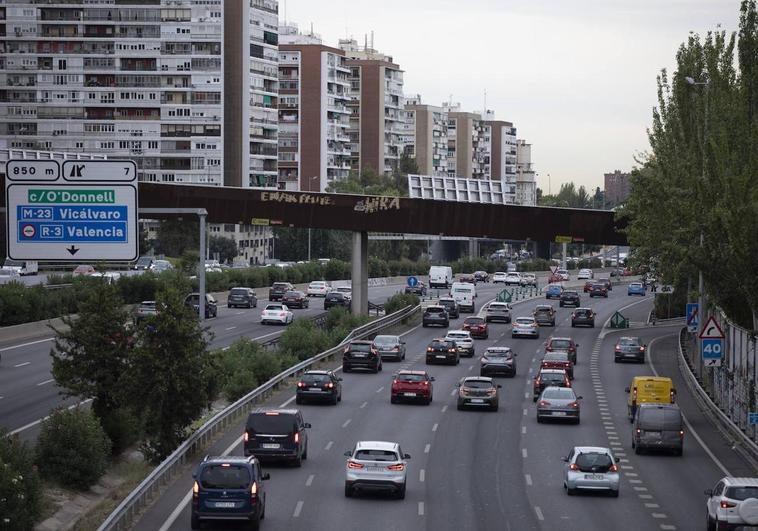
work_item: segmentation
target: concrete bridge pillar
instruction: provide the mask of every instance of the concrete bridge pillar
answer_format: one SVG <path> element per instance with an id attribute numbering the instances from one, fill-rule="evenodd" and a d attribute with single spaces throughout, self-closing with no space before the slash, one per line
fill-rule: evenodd
<path id="1" fill-rule="evenodd" d="M 353 315 L 368 315 L 368 232 L 353 232 L 352 261 L 351 265 L 352 269 L 352 301 L 351 310 Z"/>

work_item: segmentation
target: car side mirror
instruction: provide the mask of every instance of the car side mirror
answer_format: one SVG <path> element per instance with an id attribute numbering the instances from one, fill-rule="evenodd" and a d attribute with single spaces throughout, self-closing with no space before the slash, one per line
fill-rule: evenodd
<path id="1" fill-rule="evenodd" d="M 430 381 L 435 381 L 435 377 L 430 377 Z"/>
<path id="2" fill-rule="evenodd" d="M 456 387 L 460 387 L 461 385 L 462 384 L 458 383 L 457 382 Z"/>
<path id="3" fill-rule="evenodd" d="M 403 455 L 403 458 L 406 459 L 411 459 L 411 456 L 410 455 L 406 453 L 406 454 Z"/>
<path id="4" fill-rule="evenodd" d="M 626 393 L 629 393 L 630 392 L 630 388 L 628 387 L 626 387 L 625 390 Z"/>
<path id="5" fill-rule="evenodd" d="M 343 378 L 339 377 L 338 376 L 337 381 L 343 381 Z"/>
<path id="6" fill-rule="evenodd" d="M 498 384 L 497 387 L 498 388 L 502 388 L 502 385 Z"/>
<path id="7" fill-rule="evenodd" d="M 310 428 L 312 427 L 310 423 L 304 423 L 304 428 Z"/>
<path id="8" fill-rule="evenodd" d="M 197 475 L 194 471 L 192 474 L 193 479 L 196 479 L 197 477 Z"/>
<path id="9" fill-rule="evenodd" d="M 568 462 L 568 457 L 566 456 L 562 457 L 561 456 L 561 460 L 564 462 Z"/>
<path id="10" fill-rule="evenodd" d="M 577 400 L 580 400 L 584 398 L 581 396 L 577 396 Z"/>
<path id="11" fill-rule="evenodd" d="M 711 496 L 713 495 L 713 490 L 711 489 L 706 489 L 705 491 L 704 489 L 704 494 L 710 497 Z"/>
<path id="12" fill-rule="evenodd" d="M 266 472 L 267 473 L 262 473 L 261 478 L 263 480 L 269 480 L 270 478 L 270 474 Z"/>
<path id="13" fill-rule="evenodd" d="M 352 451 L 347 451 L 343 454 L 347 457 L 351 457 L 352 455 Z"/>

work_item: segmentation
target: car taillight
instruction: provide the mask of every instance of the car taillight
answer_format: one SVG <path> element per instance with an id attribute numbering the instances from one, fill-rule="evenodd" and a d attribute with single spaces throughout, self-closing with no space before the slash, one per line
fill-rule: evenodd
<path id="1" fill-rule="evenodd" d="M 427 352 L 433 352 L 433 348 L 429 347 L 427 348 Z"/>
<path id="2" fill-rule="evenodd" d="M 258 493 L 258 489 L 257 482 L 253 482 L 251 486 L 251 497 L 255 499 L 256 498 L 257 498 Z"/>
<path id="3" fill-rule="evenodd" d="M 278 315 L 281 317 L 285 317 L 286 313 L 284 312 L 282 312 Z"/>
<path id="4" fill-rule="evenodd" d="M 684 436 L 684 431 L 682 430 L 680 430 L 679 434 L 680 438 L 683 438 Z"/>
<path id="5" fill-rule="evenodd" d="M 331 381 L 324 386 L 328 389 L 332 389 L 334 386 L 334 385 Z"/>
<path id="6" fill-rule="evenodd" d="M 610 467 L 609 471 L 614 472 L 618 472 L 618 466 L 615 464 L 614 464 Z"/>
<path id="7" fill-rule="evenodd" d="M 579 406 L 578 402 L 573 402 L 569 404 L 569 407 L 576 408 L 580 407 Z"/>
<path id="8" fill-rule="evenodd" d="M 300 437 L 299 436 L 299 432 L 296 432 L 294 435 L 294 442 L 295 444 L 299 444 Z"/>
<path id="9" fill-rule="evenodd" d="M 573 320 L 576 316 L 576 314 L 572 312 L 571 316 Z"/>
<path id="10" fill-rule="evenodd" d="M 673 404 L 675 401 L 675 393 L 673 389 L 670 392 L 670 402 Z"/>
<path id="11" fill-rule="evenodd" d="M 395 352 L 399 352 L 399 346 L 398 348 L 397 346 L 393 348 L 394 353 Z"/>
<path id="12" fill-rule="evenodd" d="M 497 393 L 497 389 L 488 389 L 487 392 L 488 396 L 495 396 Z"/>
<path id="13" fill-rule="evenodd" d="M 574 471 L 578 470 L 578 466 L 574 463 L 573 463 L 569 465 L 569 469 L 573 471 Z"/>
<path id="14" fill-rule="evenodd" d="M 306 384 L 303 382 L 298 382 L 297 385 L 298 388 L 302 388 L 306 387 Z"/>
<path id="15" fill-rule="evenodd" d="M 199 485 L 197 481 L 194 481 L 193 485 L 192 490 L 193 505 L 197 506 L 199 503 Z"/>
<path id="16" fill-rule="evenodd" d="M 248 442 L 250 437 L 248 432 L 245 432 L 243 436 L 243 438 L 244 442 Z"/>
<path id="17" fill-rule="evenodd" d="M 616 352 L 620 352 L 621 350 L 619 346 L 616 346 L 615 349 Z"/>
<path id="18" fill-rule="evenodd" d="M 449 347 L 448 352 L 455 352 L 455 349 L 454 348 L 450 348 Z"/>
<path id="19" fill-rule="evenodd" d="M 732 508 L 736 507 L 736 504 L 732 502 L 724 500 L 723 499 L 720 503 L 720 507 L 723 509 Z"/>
<path id="20" fill-rule="evenodd" d="M 535 386 L 540 386 L 541 384 L 541 378 L 539 375 L 535 380 Z"/>
<path id="21" fill-rule="evenodd" d="M 540 400 L 539 405 L 542 406 L 549 406 L 550 404 L 550 402 L 544 400 Z"/>
<path id="22" fill-rule="evenodd" d="M 401 463 L 399 464 L 389 465 L 387 468 L 388 470 L 393 471 L 402 471 L 405 469 L 405 465 Z"/>
<path id="23" fill-rule="evenodd" d="M 637 398 L 637 389 L 635 386 L 633 389 L 633 397 L 632 395 L 633 402 L 636 402 Z"/>
<path id="24" fill-rule="evenodd" d="M 636 432 L 637 434 L 641 434 L 641 432 L 642 430 L 638 428 L 637 427 Z"/>
<path id="25" fill-rule="evenodd" d="M 348 460 L 348 468 L 353 469 L 363 469 L 364 467 L 364 465 L 351 460 Z"/>
<path id="26" fill-rule="evenodd" d="M 421 385 L 428 386 L 429 384 L 429 382 L 428 381 L 424 381 L 420 383 L 423 384 Z"/>

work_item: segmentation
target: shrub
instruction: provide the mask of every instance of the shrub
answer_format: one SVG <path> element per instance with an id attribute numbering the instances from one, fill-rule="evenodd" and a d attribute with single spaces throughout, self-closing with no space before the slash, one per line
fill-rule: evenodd
<path id="1" fill-rule="evenodd" d="M 390 297 L 386 303 L 384 304 L 385 314 L 393 313 L 407 306 L 415 306 L 421 303 L 418 296 L 414 294 L 399 293 Z"/>
<path id="2" fill-rule="evenodd" d="M 328 262 L 324 268 L 324 278 L 329 281 L 350 279 L 351 277 L 350 263 L 345 262 L 335 259 L 333 259 Z"/>
<path id="3" fill-rule="evenodd" d="M 112 443 L 111 451 L 112 455 L 118 455 L 137 442 L 140 438 L 142 434 L 142 428 L 140 420 L 136 414 L 127 408 L 120 408 L 106 413 L 100 420 L 105 433 Z"/>
<path id="4" fill-rule="evenodd" d="M 61 409 L 56 411 L 42 423 L 37 445 L 37 459 L 41 473 L 48 478 L 54 479 L 64 486 L 80 489 L 86 489 L 97 481 L 105 471 L 112 444 L 96 417 L 88 410 L 76 408 L 71 410 Z"/>
<path id="5" fill-rule="evenodd" d="M 297 359 L 302 361 L 328 349 L 330 345 L 327 337 L 323 330 L 317 328 L 311 320 L 305 319 L 300 319 L 293 322 L 285 331 L 282 335 L 278 345 L 279 351 L 283 354 Z"/>
<path id="6" fill-rule="evenodd" d="M 280 373 L 285 368 L 295 364 L 296 360 L 288 356 L 265 350 L 261 345 L 245 338 L 234 343 L 228 350 L 221 352 L 219 362 L 222 381 L 222 391 L 226 399 L 230 402 L 234 402 L 274 376 Z"/>
<path id="7" fill-rule="evenodd" d="M 30 448 L 16 437 L 8 437 L 4 430 L 0 429 L 0 478 L 0 529 L 17 530 L 23 530 L 32 529 L 41 513 L 42 487 L 36 468 L 33 463 L 34 454 Z"/>

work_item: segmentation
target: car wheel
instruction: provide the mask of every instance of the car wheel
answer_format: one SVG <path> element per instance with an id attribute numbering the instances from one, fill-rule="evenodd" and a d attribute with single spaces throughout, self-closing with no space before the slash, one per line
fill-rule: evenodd
<path id="1" fill-rule="evenodd" d="M 381 362 L 380 362 L 378 366 L 378 372 L 381 372 L 383 370 L 383 366 Z"/>
<path id="2" fill-rule="evenodd" d="M 543 419 L 539 416 L 537 416 L 537 422 L 539 423 L 543 423 Z"/>
<path id="3" fill-rule="evenodd" d="M 332 399 L 332 405 L 337 405 L 339 400 L 338 395 L 335 394 Z"/>
<path id="4" fill-rule="evenodd" d="M 619 361 L 619 358 L 614 356 L 614 363 L 619 363 L 620 359 Z"/>
<path id="5" fill-rule="evenodd" d="M 484 337 L 484 339 L 489 339 L 487 338 L 489 337 L 487 333 Z"/>
<path id="6" fill-rule="evenodd" d="M 345 497 L 350 498 L 353 496 L 353 490 L 352 486 L 347 483 L 345 483 Z"/>
<path id="7" fill-rule="evenodd" d="M 391 404 L 395 404 L 399 401 L 398 400 L 395 396 L 391 396 L 390 400 Z"/>
<path id="8" fill-rule="evenodd" d="M 480 371 L 480 377 L 486 377 L 486 375 L 485 371 L 481 370 Z"/>
<path id="9" fill-rule="evenodd" d="M 403 500 L 401 499 L 405 499 L 406 490 L 406 486 L 405 483 L 398 489 L 397 494 L 397 498 Z"/>
<path id="10" fill-rule="evenodd" d="M 462 411 L 464 408 L 462 404 L 457 404 L 457 410 Z"/>
<path id="11" fill-rule="evenodd" d="M 307 460 L 308 456 L 308 447 L 306 443 L 306 447 L 305 450 L 302 455 L 302 460 Z"/>
<path id="12" fill-rule="evenodd" d="M 427 323 L 422 323 L 422 327 L 425 328 L 427 327 Z"/>
<path id="13" fill-rule="evenodd" d="M 191 529 L 194 530 L 199 530 L 201 527 L 201 523 L 199 518 L 194 512 L 191 516 Z"/>
<path id="14" fill-rule="evenodd" d="M 642 449 L 637 444 L 634 448 L 635 454 L 640 455 L 642 453 Z"/>
<path id="15" fill-rule="evenodd" d="M 342 367 L 343 373 L 349 373 L 350 371 L 350 370 L 349 366 L 343 364 L 343 369 Z"/>
<path id="16" fill-rule="evenodd" d="M 338 396 L 338 402 L 341 402 L 342 400 L 342 395 L 341 390 Z"/>
<path id="17" fill-rule="evenodd" d="M 296 404 L 298 404 L 299 405 L 303 403 L 303 400 L 300 396 L 296 396 L 295 400 Z"/>
<path id="18" fill-rule="evenodd" d="M 566 490 L 567 494 L 570 496 L 572 496 L 576 494 L 576 489 L 567 487 Z"/>
<path id="19" fill-rule="evenodd" d="M 681 457 L 683 454 L 683 448 L 679 448 L 675 450 L 675 455 Z"/>
<path id="20" fill-rule="evenodd" d="M 497 412 L 499 408 L 499 404 L 495 404 L 495 405 L 491 407 L 491 411 L 493 412 Z"/>
<path id="21" fill-rule="evenodd" d="M 427 405 L 430 405 L 431 404 L 433 400 L 433 396 L 431 395 L 430 395 L 427 401 Z"/>
<path id="22" fill-rule="evenodd" d="M 302 456 L 298 456 L 293 462 L 294 466 L 298 468 L 302 466 Z"/>
<path id="23" fill-rule="evenodd" d="M 619 490 L 611 490 L 610 493 L 611 497 L 616 497 L 616 499 L 619 495 Z"/>
<path id="24" fill-rule="evenodd" d="M 706 511 L 706 530 L 709 531 L 716 531 L 717 527 L 716 528 L 716 523 L 710 516 Z"/>

